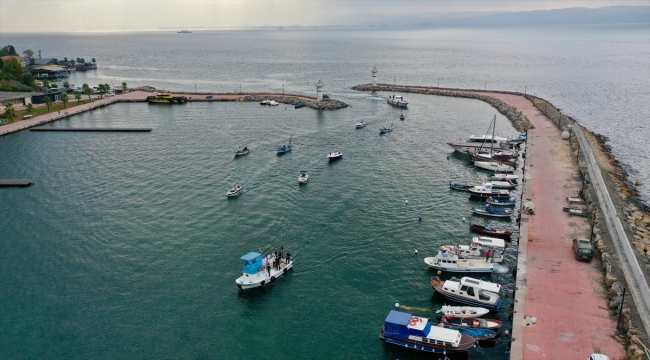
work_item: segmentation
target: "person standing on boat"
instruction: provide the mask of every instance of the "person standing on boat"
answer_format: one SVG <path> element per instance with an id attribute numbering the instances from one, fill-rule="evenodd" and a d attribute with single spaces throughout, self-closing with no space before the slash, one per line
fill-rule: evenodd
<path id="1" fill-rule="evenodd" d="M 263 261 L 261 269 L 262 271 L 266 269 L 269 265 L 267 256 L 266 255 L 263 259 Z"/>
<path id="2" fill-rule="evenodd" d="M 278 269 L 280 269 L 281 265 L 281 263 L 283 247 L 281 247 L 278 255 Z"/>
<path id="3" fill-rule="evenodd" d="M 290 263 L 291 254 L 292 253 L 288 252 L 287 251 L 286 258 L 285 260 L 287 265 Z"/>
<path id="4" fill-rule="evenodd" d="M 486 262 L 489 262 L 490 254 L 491 256 L 491 251 L 488 249 L 486 252 Z"/>
<path id="5" fill-rule="evenodd" d="M 266 267 L 268 276 L 270 276 L 271 266 L 270 255 L 267 255 L 267 265 Z"/>

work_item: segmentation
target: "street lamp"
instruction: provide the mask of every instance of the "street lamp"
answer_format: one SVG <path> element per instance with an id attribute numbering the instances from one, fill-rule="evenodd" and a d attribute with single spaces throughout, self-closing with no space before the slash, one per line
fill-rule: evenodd
<path id="1" fill-rule="evenodd" d="M 525 86 L 525 96 L 527 92 L 527 86 Z"/>

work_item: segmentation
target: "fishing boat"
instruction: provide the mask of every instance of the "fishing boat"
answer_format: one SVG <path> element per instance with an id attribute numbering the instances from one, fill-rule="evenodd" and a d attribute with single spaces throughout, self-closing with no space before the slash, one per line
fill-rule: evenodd
<path id="1" fill-rule="evenodd" d="M 501 181 L 509 180 L 513 182 L 515 182 L 519 179 L 519 175 L 512 174 L 500 173 L 496 172 L 498 173 L 491 174 L 488 178 L 488 180 L 492 180 Z"/>
<path id="2" fill-rule="evenodd" d="M 435 313 L 440 313 L 444 316 L 452 316 L 462 318 L 475 318 L 483 316 L 489 313 L 489 310 L 481 307 L 459 306 L 452 306 L 444 305 Z"/>
<path id="3" fill-rule="evenodd" d="M 408 101 L 405 100 L 402 96 L 398 95 L 391 95 L 387 101 L 388 104 L 398 107 L 406 108 L 408 105 Z"/>
<path id="4" fill-rule="evenodd" d="M 455 329 L 449 329 L 442 327 L 432 326 L 428 318 L 421 318 L 408 313 L 391 310 L 385 320 L 385 323 L 379 336 L 384 342 L 393 344 L 426 352 L 440 354 L 449 354 L 466 352 L 474 346 L 476 339 Z"/>
<path id="5" fill-rule="evenodd" d="M 305 106 L 305 104 L 301 102 L 300 102 L 295 105 L 295 109 L 297 109 L 301 108 Z"/>
<path id="6" fill-rule="evenodd" d="M 150 103 L 159 104 L 183 104 L 187 102 L 187 98 L 184 96 L 173 96 L 171 92 L 161 91 L 152 96 L 146 97 L 146 101 Z"/>
<path id="7" fill-rule="evenodd" d="M 366 123 L 362 120 L 362 121 L 356 124 L 356 128 L 359 129 L 364 128 L 366 127 Z"/>
<path id="8" fill-rule="evenodd" d="M 493 264 L 480 259 L 462 259 L 457 255 L 455 253 L 442 250 L 436 256 L 424 258 L 424 262 L 431 268 L 448 272 L 465 273 L 489 273 L 493 271 Z"/>
<path id="9" fill-rule="evenodd" d="M 509 230 L 496 229 L 487 225 L 482 225 L 470 223 L 470 230 L 474 232 L 487 235 L 498 238 L 509 239 L 513 233 L 513 231 Z"/>
<path id="10" fill-rule="evenodd" d="M 431 284 L 434 290 L 447 298 L 467 305 L 484 307 L 490 310 L 499 310 L 503 301 L 498 294 L 500 290 L 500 284 L 493 283 L 468 277 L 464 277 L 459 280 L 453 278 L 449 280 L 443 281 L 437 278 L 431 280 Z"/>
<path id="11" fill-rule="evenodd" d="M 498 189 L 494 189 L 490 183 L 484 183 L 483 185 L 479 185 L 471 187 L 468 191 L 469 191 L 471 196 L 476 197 L 486 198 L 491 197 L 496 198 L 500 198 L 504 197 L 509 198 L 511 193 L 507 190 Z"/>
<path id="12" fill-rule="evenodd" d="M 455 183 L 449 182 L 450 189 L 452 189 L 462 191 L 469 191 L 470 187 L 471 188 L 473 187 L 470 185 L 464 185 L 459 183 Z"/>
<path id="13" fill-rule="evenodd" d="M 260 105 L 266 106 L 269 105 L 270 100 L 264 100 L 260 102 Z"/>
<path id="14" fill-rule="evenodd" d="M 307 183 L 308 179 L 309 179 L 308 170 L 300 170 L 300 174 L 298 178 L 299 183 L 304 184 L 302 183 Z"/>
<path id="15" fill-rule="evenodd" d="M 510 217 L 513 213 L 512 209 L 504 208 L 497 208 L 493 207 L 489 204 L 486 204 L 485 207 L 477 207 L 473 209 L 473 213 L 479 215 L 487 216 L 492 217 L 499 217 L 503 218 Z"/>
<path id="16" fill-rule="evenodd" d="M 441 322 L 438 325 L 438 327 L 442 327 L 448 329 L 452 329 L 457 330 L 461 333 L 472 337 L 479 341 L 492 339 L 492 338 L 496 337 L 497 333 L 496 331 L 489 329 L 477 328 L 473 328 L 455 327 L 445 323 Z"/>
<path id="17" fill-rule="evenodd" d="M 487 162 L 498 162 L 505 165 L 516 167 L 517 161 L 516 157 L 514 155 L 507 154 L 502 151 L 497 150 L 489 151 L 485 151 L 479 152 L 479 150 L 475 150 L 477 151 L 467 153 L 469 157 L 472 162 L 478 161 Z"/>
<path id="18" fill-rule="evenodd" d="M 274 100 L 269 100 L 268 105 L 271 106 L 278 106 L 280 103 Z"/>
<path id="19" fill-rule="evenodd" d="M 234 153 L 236 157 L 239 156 L 245 155 L 249 153 L 249 148 L 245 147 L 241 149 L 239 149 L 236 151 Z"/>
<path id="20" fill-rule="evenodd" d="M 471 328 L 490 329 L 492 330 L 497 329 L 502 326 L 502 321 L 494 319 L 488 319 L 466 318 L 450 316 L 442 316 L 441 322 L 450 326 L 460 328 Z"/>
<path id="21" fill-rule="evenodd" d="M 443 245 L 440 247 L 440 251 L 446 250 L 447 252 L 456 254 L 460 259 L 477 259 L 481 260 L 489 258 L 489 263 L 501 263 L 504 259 L 503 255 L 507 246 L 506 245 L 503 239 L 499 238 L 485 237 L 473 237 L 472 242 L 468 245 L 463 245 L 459 243 L 456 245 Z M 489 257 L 487 251 L 490 251 Z"/>
<path id="22" fill-rule="evenodd" d="M 233 187 L 226 192 L 226 196 L 230 197 L 234 197 L 239 195 L 242 193 L 243 189 L 241 186 L 235 184 Z"/>
<path id="23" fill-rule="evenodd" d="M 276 279 L 280 277 L 290 270 L 291 270 L 294 264 L 294 260 L 288 260 L 285 258 L 279 259 L 280 263 L 279 269 L 274 266 L 270 266 L 263 261 L 261 253 L 251 252 L 241 257 L 243 268 L 243 275 L 235 281 L 238 288 L 243 290 L 255 288 L 274 283 Z"/>
<path id="24" fill-rule="evenodd" d="M 400 116 L 400 120 L 403 120 L 401 121 L 405 120 L 405 118 L 404 114 L 401 114 Z"/>
<path id="25" fill-rule="evenodd" d="M 512 173 L 515 170 L 513 166 L 507 165 L 499 162 L 489 161 L 474 161 L 473 163 L 474 167 L 476 167 L 487 170 L 497 172 L 508 172 Z"/>
<path id="26" fill-rule="evenodd" d="M 491 188 L 500 189 L 512 189 L 514 188 L 518 185 L 510 181 L 506 180 L 507 181 L 490 181 L 485 184 L 489 184 L 493 187 Z"/>
<path id="27" fill-rule="evenodd" d="M 391 126 L 385 127 L 380 128 L 380 133 L 387 133 L 392 131 L 393 125 L 394 124 L 389 125 Z"/>
<path id="28" fill-rule="evenodd" d="M 284 154 L 292 150 L 292 137 L 290 137 L 289 145 L 284 145 L 280 147 L 278 147 L 276 151 L 278 155 Z"/>
<path id="29" fill-rule="evenodd" d="M 516 205 L 516 201 L 514 197 L 508 198 L 492 198 L 490 197 L 485 201 L 489 204 L 495 206 L 507 206 L 511 207 Z"/>
<path id="30" fill-rule="evenodd" d="M 336 151 L 330 152 L 328 154 L 328 160 L 330 161 L 334 161 L 342 158 L 343 156 L 343 154 L 338 150 L 334 150 Z"/>

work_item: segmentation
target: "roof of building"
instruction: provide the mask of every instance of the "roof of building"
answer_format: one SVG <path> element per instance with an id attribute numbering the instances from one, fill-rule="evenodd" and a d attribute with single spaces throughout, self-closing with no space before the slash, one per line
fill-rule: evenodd
<path id="1" fill-rule="evenodd" d="M 1 56 L 0 58 L 5 61 L 9 59 L 13 58 L 19 61 L 25 61 L 26 59 L 26 58 L 21 56 L 15 55 L 4 55 L 6 56 Z"/>
<path id="2" fill-rule="evenodd" d="M 34 59 L 34 65 L 47 65 L 58 62 L 57 61 L 57 59 L 53 58 L 43 58 L 41 59 Z"/>
<path id="3" fill-rule="evenodd" d="M 55 65 L 44 65 L 42 66 L 36 66 L 31 69 L 35 70 L 49 72 L 63 72 L 68 71 L 66 67 Z"/>

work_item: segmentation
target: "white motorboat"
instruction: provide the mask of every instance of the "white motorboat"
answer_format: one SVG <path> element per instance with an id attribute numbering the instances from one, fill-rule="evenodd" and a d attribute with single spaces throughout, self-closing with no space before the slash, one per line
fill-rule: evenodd
<path id="1" fill-rule="evenodd" d="M 269 105 L 270 100 L 264 100 L 260 102 L 260 105 Z"/>
<path id="2" fill-rule="evenodd" d="M 406 108 L 408 105 L 408 101 L 405 100 L 402 96 L 398 95 L 391 95 L 387 101 L 387 103 L 392 105 L 394 106 Z"/>
<path id="3" fill-rule="evenodd" d="M 442 295 L 448 298 L 461 303 L 470 305 L 483 307 L 492 310 L 499 310 L 502 304 L 502 300 L 499 294 L 500 288 L 500 284 L 493 283 L 469 277 L 464 277 L 459 280 L 453 279 L 443 281 L 439 279 L 432 279 L 431 284 L 434 289 Z"/>
<path id="4" fill-rule="evenodd" d="M 309 178 L 308 171 L 306 170 L 301 170 L 298 179 L 299 183 L 305 183 L 307 182 Z"/>
<path id="5" fill-rule="evenodd" d="M 423 260 L 429 267 L 434 269 L 451 272 L 470 273 L 468 272 L 489 273 L 493 271 L 493 264 L 479 259 L 461 259 L 454 253 L 443 250 L 444 251 L 439 251 L 437 255 L 433 257 L 427 257 Z"/>
<path id="6" fill-rule="evenodd" d="M 489 150 L 490 147 L 497 149 L 507 149 L 509 148 L 501 143 L 507 140 L 507 138 L 496 136 L 489 135 L 477 136 L 472 135 L 467 139 L 459 138 L 458 141 L 446 143 L 451 146 L 455 151 L 465 153 L 469 152 L 482 151 Z"/>
<path id="7" fill-rule="evenodd" d="M 507 181 L 492 181 L 485 183 L 487 184 L 491 184 L 492 188 L 499 189 L 512 189 L 514 188 L 518 185 L 514 183 L 506 180 Z"/>
<path id="8" fill-rule="evenodd" d="M 242 193 L 243 189 L 241 186 L 235 184 L 232 188 L 227 191 L 226 194 L 229 197 L 234 197 L 239 195 Z"/>
<path id="9" fill-rule="evenodd" d="M 367 127 L 366 126 L 366 123 L 362 120 L 361 122 L 356 124 L 356 128 L 358 129 Z"/>
<path id="10" fill-rule="evenodd" d="M 440 313 L 444 316 L 452 316 L 462 318 L 475 318 L 483 316 L 489 313 L 489 310 L 481 307 L 459 306 L 451 306 L 445 305 L 439 310 L 435 313 Z"/>
<path id="11" fill-rule="evenodd" d="M 336 150 L 332 152 L 329 152 L 328 157 L 329 160 L 332 161 L 339 159 L 340 159 L 344 156 L 343 155 L 339 150 Z"/>
<path id="12" fill-rule="evenodd" d="M 280 103 L 274 100 L 270 100 L 268 103 L 269 106 L 278 106 Z"/>
<path id="13" fill-rule="evenodd" d="M 504 260 L 503 255 L 505 251 L 506 247 L 505 241 L 503 239 L 488 237 L 473 237 L 472 241 L 470 245 L 463 245 L 459 244 L 455 245 L 442 245 L 440 248 L 441 251 L 446 250 L 447 252 L 454 253 L 460 258 L 465 259 L 487 259 L 487 251 L 490 250 L 489 263 L 500 263 Z"/>
<path id="14" fill-rule="evenodd" d="M 500 173 L 496 173 L 489 176 L 488 180 L 492 180 L 503 181 L 508 180 L 513 181 L 513 182 L 518 180 L 519 179 L 519 175 L 511 174 Z"/>
<path id="15" fill-rule="evenodd" d="M 471 196 L 487 198 L 489 197 L 496 198 L 500 198 L 504 197 L 509 198 L 511 193 L 507 190 L 498 189 L 494 189 L 490 183 L 485 183 L 482 185 L 478 185 L 473 187 L 468 190 Z"/>
<path id="16" fill-rule="evenodd" d="M 385 127 L 380 128 L 380 133 L 386 133 L 391 132 L 393 128 L 393 124 L 389 125 L 391 126 Z"/>
<path id="17" fill-rule="evenodd" d="M 280 259 L 279 258 L 280 264 L 279 268 L 265 264 L 262 258 L 262 255 L 256 252 L 251 252 L 241 257 L 243 268 L 243 275 L 235 281 L 238 288 L 242 289 L 242 290 L 254 288 L 274 283 L 276 279 L 280 277 L 293 268 L 294 260 Z"/>
<path id="18" fill-rule="evenodd" d="M 473 166 L 487 170 L 498 172 L 514 172 L 514 167 L 497 162 L 491 162 L 475 161 Z"/>
<path id="19" fill-rule="evenodd" d="M 246 147 L 239 149 L 236 151 L 234 153 L 236 157 L 239 156 L 245 155 L 249 153 L 250 149 Z"/>

